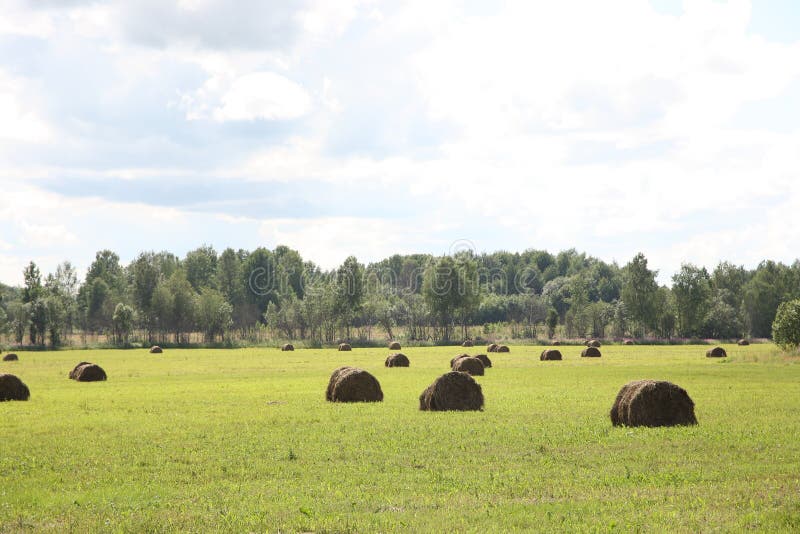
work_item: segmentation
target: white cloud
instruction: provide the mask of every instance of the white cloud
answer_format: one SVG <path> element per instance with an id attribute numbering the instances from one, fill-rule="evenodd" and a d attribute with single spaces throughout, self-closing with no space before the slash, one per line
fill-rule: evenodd
<path id="1" fill-rule="evenodd" d="M 299 118 L 307 114 L 311 109 L 311 98 L 302 86 L 280 75 L 270 72 L 253 72 L 235 79 L 221 98 L 220 105 L 213 110 L 213 118 L 218 121 L 237 120 L 254 120 L 258 119 L 273 120 L 282 120 Z"/>
<path id="2" fill-rule="evenodd" d="M 24 80 L 11 77 L 0 68 L 0 140 L 26 142 L 40 142 L 48 140 L 51 136 L 51 128 L 43 118 L 39 116 L 35 103 L 29 101 L 26 97 L 31 98 Z"/>

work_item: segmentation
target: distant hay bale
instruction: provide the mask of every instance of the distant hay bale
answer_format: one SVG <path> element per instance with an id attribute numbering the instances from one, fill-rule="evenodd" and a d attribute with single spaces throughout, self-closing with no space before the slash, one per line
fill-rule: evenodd
<path id="1" fill-rule="evenodd" d="M 77 368 L 75 372 L 75 380 L 81 382 L 86 382 L 103 381 L 107 380 L 107 376 L 104 370 L 99 365 L 89 363 L 88 364 L 82 365 Z"/>
<path id="2" fill-rule="evenodd" d="M 470 340 L 466 340 L 462 342 L 462 347 L 473 347 L 474 345 L 474 343 Z"/>
<path id="3" fill-rule="evenodd" d="M 560 346 L 561 344 L 561 342 L 559 341 L 553 341 L 551 345 L 554 346 Z"/>
<path id="4" fill-rule="evenodd" d="M 85 365 L 90 365 L 90 362 L 86 362 L 84 361 L 79 363 L 70 371 L 68 375 L 70 379 L 75 379 L 77 375 L 79 368 Z"/>
<path id="5" fill-rule="evenodd" d="M 11 374 L 0 374 L 0 401 L 27 401 L 30 396 L 29 388 L 16 376 Z"/>
<path id="6" fill-rule="evenodd" d="M 492 343 L 487 348 L 487 352 L 497 352 L 499 345 Z"/>
<path id="7" fill-rule="evenodd" d="M 509 347 L 505 345 L 499 345 L 496 352 L 501 353 L 509 353 L 510 351 Z"/>
<path id="8" fill-rule="evenodd" d="M 634 341 L 630 339 L 625 339 L 623 342 L 624 345 L 634 345 Z"/>
<path id="9" fill-rule="evenodd" d="M 383 393 L 379 383 L 375 377 L 366 371 L 358 368 L 350 367 L 344 367 L 335 370 L 331 377 L 326 395 L 327 400 L 334 402 L 379 402 L 383 400 Z"/>
<path id="10" fill-rule="evenodd" d="M 458 372 L 464 372 L 474 376 L 482 376 L 485 374 L 484 370 L 484 366 L 480 359 L 472 357 L 458 358 L 453 365 L 452 370 Z"/>
<path id="11" fill-rule="evenodd" d="M 423 391 L 419 398 L 421 411 L 477 411 L 483 409 L 484 401 L 481 386 L 468 374 L 460 372 L 449 372 L 439 377 Z"/>
<path id="12" fill-rule="evenodd" d="M 586 344 L 588 348 L 589 347 L 599 348 L 601 347 L 601 343 L 597 340 L 595 339 L 591 339 L 593 340 L 588 340 Z"/>
<path id="13" fill-rule="evenodd" d="M 153 354 L 159 354 L 163 353 L 163 351 L 161 347 L 156 345 L 150 348 L 149 352 Z"/>
<path id="14" fill-rule="evenodd" d="M 601 353 L 598 348 L 592 346 L 585 348 L 581 353 L 581 357 L 601 357 Z"/>
<path id="15" fill-rule="evenodd" d="M 389 350 L 401 350 L 401 346 L 399 342 L 395 341 L 389 345 Z"/>
<path id="16" fill-rule="evenodd" d="M 694 413 L 694 403 L 684 389 L 670 382 L 650 380 L 636 380 L 628 383 L 621 388 L 612 407 L 610 416 L 613 426 L 642 426 L 651 427 L 685 425 L 693 425 L 698 423 Z"/>
<path id="17" fill-rule="evenodd" d="M 340 351 L 351 351 L 352 349 L 351 345 L 343 342 L 339 344 L 338 349 Z"/>
<path id="18" fill-rule="evenodd" d="M 388 356 L 385 361 L 385 367 L 410 367 L 410 362 L 407 356 L 401 353 L 396 353 Z"/>
<path id="19" fill-rule="evenodd" d="M 747 346 L 750 344 L 748 340 L 746 339 L 741 339 L 736 343 L 740 346 Z"/>
<path id="20" fill-rule="evenodd" d="M 562 355 L 559 350 L 555 349 L 544 349 L 540 356 L 540 360 L 543 361 L 562 360 Z"/>
<path id="21" fill-rule="evenodd" d="M 456 356 L 450 360 L 450 367 L 452 368 L 457 360 L 462 358 L 466 358 L 470 357 L 470 355 L 465 353 L 463 353 Z"/>
<path id="22" fill-rule="evenodd" d="M 706 353 L 706 357 L 727 357 L 726 351 L 721 347 L 718 346 L 708 350 Z"/>
<path id="23" fill-rule="evenodd" d="M 4 356 L 3 357 L 3 361 L 18 361 L 18 355 L 14 353 L 9 353 Z"/>
<path id="24" fill-rule="evenodd" d="M 283 345 L 282 344 L 281 351 L 293 351 L 295 350 L 293 345 L 289 343 L 287 343 Z"/>
<path id="25" fill-rule="evenodd" d="M 476 358 L 482 362 L 485 368 L 490 368 L 492 367 L 492 363 L 488 356 L 485 354 L 478 354 L 474 356 Z"/>

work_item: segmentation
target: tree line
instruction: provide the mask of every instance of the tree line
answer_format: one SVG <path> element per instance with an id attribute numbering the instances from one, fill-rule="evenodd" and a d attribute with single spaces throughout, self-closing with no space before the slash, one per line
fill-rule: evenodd
<path id="1" fill-rule="evenodd" d="M 326 271 L 286 246 L 217 252 L 212 246 L 202 246 L 180 258 L 169 252 L 143 252 L 126 266 L 112 250 L 99 251 L 81 281 L 74 266 L 66 260 L 45 277 L 33 261 L 24 270 L 23 287 L 0 286 L 0 335 L 18 344 L 61 346 L 76 338 L 102 338 L 122 347 L 133 342 L 190 344 L 200 334 L 204 343 L 251 342 L 257 339 L 299 339 L 320 344 L 348 338 L 394 337 L 400 332 L 409 340 L 440 342 L 470 337 L 476 325 L 504 325 L 510 337 L 597 337 L 710 338 L 769 337 L 778 305 L 800 297 L 800 259 L 791 265 L 765 260 L 753 270 L 724 261 L 711 270 L 687 263 L 673 276 L 671 286 L 661 285 L 641 252 L 621 267 L 570 249 L 555 254 L 542 250 L 475 254 L 469 251 L 439 257 L 423 254 L 395 255 L 367 266 L 350 256 L 336 269 Z"/>

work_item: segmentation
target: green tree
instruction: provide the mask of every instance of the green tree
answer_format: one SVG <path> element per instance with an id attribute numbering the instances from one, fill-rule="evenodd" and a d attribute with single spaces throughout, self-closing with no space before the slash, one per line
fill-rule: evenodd
<path id="1" fill-rule="evenodd" d="M 621 298 L 624 303 L 630 319 L 639 326 L 639 335 L 643 335 L 648 328 L 655 330 L 657 321 L 657 312 L 656 301 L 659 287 L 656 281 L 657 271 L 648 270 L 648 262 L 643 253 L 638 253 L 623 269 L 623 282 L 621 292 Z"/>
<path id="2" fill-rule="evenodd" d="M 224 334 L 232 326 L 232 306 L 226 300 L 224 296 L 220 291 L 209 288 L 204 288 L 196 298 L 197 320 L 198 327 L 203 331 L 206 342 L 215 342 L 217 338 L 224 338 Z"/>
<path id="3" fill-rule="evenodd" d="M 118 303 L 114 310 L 113 319 L 113 327 L 115 339 L 118 344 L 127 345 L 129 340 L 130 335 L 133 329 L 135 320 L 135 312 L 133 308 L 123 303 Z"/>
<path id="4" fill-rule="evenodd" d="M 185 270 L 185 277 L 196 292 L 206 287 L 215 288 L 218 260 L 217 254 L 213 247 L 208 245 L 203 245 L 197 249 L 188 252 L 183 262 L 183 266 Z"/>
<path id="5" fill-rule="evenodd" d="M 711 288 L 710 277 L 705 268 L 699 268 L 691 264 L 682 264 L 680 271 L 672 276 L 673 284 L 672 290 L 675 297 L 678 321 L 678 334 L 685 337 L 699 335 L 703 328 L 703 322 L 707 312 L 711 295 Z"/>
<path id="6" fill-rule="evenodd" d="M 772 327 L 772 333 L 773 341 L 783 349 L 787 351 L 797 349 L 800 344 L 800 299 L 793 300 L 781 303 L 777 309 Z"/>
<path id="7" fill-rule="evenodd" d="M 336 293 L 335 304 L 335 312 L 341 319 L 341 323 L 346 332 L 346 337 L 350 338 L 350 328 L 355 317 L 360 311 L 364 301 L 365 292 L 364 281 L 364 266 L 354 257 L 350 255 L 336 271 L 335 284 Z"/>

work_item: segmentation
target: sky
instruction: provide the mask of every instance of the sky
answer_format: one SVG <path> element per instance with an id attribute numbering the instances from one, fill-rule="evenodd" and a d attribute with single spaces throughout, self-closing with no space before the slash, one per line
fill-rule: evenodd
<path id="1" fill-rule="evenodd" d="M 571 248 L 622 265 L 642 251 L 665 284 L 684 261 L 712 268 L 723 259 L 754 268 L 763 258 L 792 263 L 800 253 L 800 4 L 792 0 L 455 1 L 268 0 L 1 0 L 0 33 L 0 282 L 21 284 L 23 267 L 33 259 L 45 273 L 69 259 L 84 273 L 98 249 L 113 249 L 126 264 L 144 250 L 168 250 L 179 255 L 207 243 L 218 249 L 290 246 L 326 269 L 336 267 L 350 254 L 367 263 L 398 253 L 544 249 L 554 252 Z"/>

